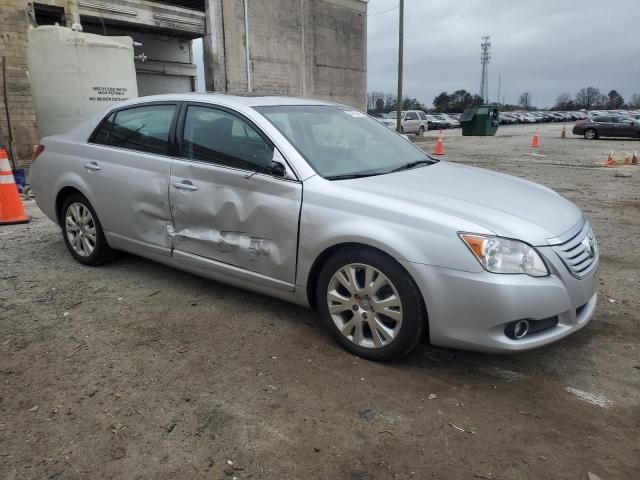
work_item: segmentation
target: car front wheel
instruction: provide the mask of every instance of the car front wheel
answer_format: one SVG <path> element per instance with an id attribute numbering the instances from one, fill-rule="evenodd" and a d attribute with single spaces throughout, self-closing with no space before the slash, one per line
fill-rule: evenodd
<path id="1" fill-rule="evenodd" d="M 77 261 L 84 264 L 94 266 L 104 263 L 112 258 L 114 252 L 109 246 L 104 235 L 102 228 L 95 211 L 88 200 L 82 194 L 73 194 L 66 199 L 62 207 L 61 216 L 64 242 L 68 250 Z"/>
<path id="2" fill-rule="evenodd" d="M 349 248 L 339 251 L 326 262 L 321 271 L 316 292 L 317 302 L 323 322 L 336 341 L 353 354 L 375 361 L 387 361 L 397 359 L 411 353 L 423 338 L 426 326 L 426 313 L 419 290 L 407 273 L 396 261 L 374 250 Z"/>
<path id="3" fill-rule="evenodd" d="M 584 138 L 589 140 L 597 138 L 597 133 L 595 129 L 591 128 L 589 129 L 587 129 L 584 133 Z"/>

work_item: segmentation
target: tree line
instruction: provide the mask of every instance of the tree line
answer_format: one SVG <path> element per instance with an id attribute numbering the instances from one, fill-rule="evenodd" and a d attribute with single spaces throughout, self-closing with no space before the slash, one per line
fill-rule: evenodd
<path id="1" fill-rule="evenodd" d="M 640 109 L 640 93 L 634 93 L 627 102 L 618 91 L 612 90 L 605 95 L 597 88 L 590 86 L 581 89 L 573 95 L 567 92 L 562 93 L 558 96 L 552 109 L 565 111 L 578 110 L 607 109 L 611 110 L 627 108 L 632 109 Z M 463 89 L 449 93 L 445 91 L 437 95 L 433 100 L 431 106 L 422 103 L 415 98 L 405 97 L 402 103 L 402 110 L 421 110 L 429 112 L 449 113 L 461 112 L 466 108 L 483 104 L 483 99 L 479 95 L 470 93 Z M 387 113 L 396 110 L 397 102 L 397 95 L 381 92 L 369 92 L 367 96 L 367 109 L 369 113 Z M 532 92 L 523 92 L 519 97 L 516 105 L 501 105 L 501 110 L 506 111 L 521 109 L 528 110 L 538 109 L 532 105 Z"/>
<path id="2" fill-rule="evenodd" d="M 634 93 L 627 102 L 621 94 L 614 89 L 605 94 L 595 87 L 590 86 L 581 89 L 573 96 L 567 92 L 561 93 L 556 99 L 554 109 L 563 110 L 576 110 L 583 109 L 587 110 L 596 109 L 604 109 L 613 110 L 626 108 L 631 109 L 640 109 L 640 93 Z"/>
<path id="3" fill-rule="evenodd" d="M 381 92 L 371 92 L 367 94 L 367 111 L 371 113 L 386 113 L 397 110 L 397 95 Z M 402 103 L 402 110 L 424 110 L 428 108 L 415 98 L 405 97 Z"/>
<path id="4" fill-rule="evenodd" d="M 407 97 L 403 98 L 402 107 L 403 110 L 419 110 L 441 112 L 461 112 L 467 107 L 480 105 L 483 103 L 482 98 L 478 95 L 474 95 L 464 90 L 458 90 L 452 93 L 443 92 L 433 99 L 433 107 L 423 104 L 415 98 Z M 371 92 L 367 94 L 367 110 L 371 113 L 386 113 L 396 110 L 397 102 L 397 95 L 381 92 Z"/>

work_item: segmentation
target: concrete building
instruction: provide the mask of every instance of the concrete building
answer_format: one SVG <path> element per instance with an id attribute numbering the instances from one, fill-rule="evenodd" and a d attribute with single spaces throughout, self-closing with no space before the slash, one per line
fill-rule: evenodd
<path id="1" fill-rule="evenodd" d="M 204 39 L 206 86 L 211 91 L 247 92 L 301 96 L 326 99 L 364 108 L 366 99 L 366 20 L 367 2 L 360 0 L 208 0 L 206 7 L 207 33 Z"/>
<path id="2" fill-rule="evenodd" d="M 0 5 L 0 53 L 5 59 L 5 74 L 0 74 L 0 86 L 6 82 L 6 96 L 0 88 L 0 109 L 9 111 L 0 113 L 0 144 L 9 148 L 19 167 L 28 167 L 32 147 L 38 140 L 26 61 L 27 29 L 39 25 L 58 24 L 71 27 L 75 23 L 81 24 L 84 31 L 105 35 L 128 35 L 141 44 L 136 50 L 136 71 L 139 95 L 196 90 L 196 68 L 191 45 L 192 39 L 203 38 L 205 78 L 207 91 L 304 96 L 332 100 L 364 109 L 366 100 L 366 22 L 367 0 L 41 0 L 1 0 Z"/>

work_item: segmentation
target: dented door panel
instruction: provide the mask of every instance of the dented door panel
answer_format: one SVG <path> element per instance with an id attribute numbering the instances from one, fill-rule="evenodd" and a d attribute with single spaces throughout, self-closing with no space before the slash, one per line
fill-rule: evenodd
<path id="1" fill-rule="evenodd" d="M 302 196 L 302 187 L 299 182 L 193 161 L 173 160 L 171 168 L 170 189 L 170 199 L 173 225 L 169 232 L 173 249 L 222 262 L 286 282 L 293 283 L 295 277 L 298 225 Z M 190 181 L 197 190 L 186 190 L 175 188 L 173 184 Z"/>
<path id="2" fill-rule="evenodd" d="M 95 199 L 95 209 L 108 238 L 116 234 L 114 247 L 121 247 L 120 242 L 134 242 L 143 243 L 170 256 L 170 240 L 167 234 L 166 224 L 171 220 L 169 205 L 168 184 L 170 169 L 170 157 L 155 155 L 128 150 L 89 144 L 81 147 L 87 150 L 81 157 L 90 159 L 100 166 L 100 170 L 92 172 L 82 168 L 81 172 Z"/>

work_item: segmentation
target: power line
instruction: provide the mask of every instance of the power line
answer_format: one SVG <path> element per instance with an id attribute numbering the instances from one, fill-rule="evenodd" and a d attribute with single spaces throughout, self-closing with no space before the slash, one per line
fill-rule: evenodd
<path id="1" fill-rule="evenodd" d="M 387 10 L 366 15 L 369 16 L 374 16 L 390 12 L 399 8 L 400 4 L 396 6 L 391 8 Z"/>

